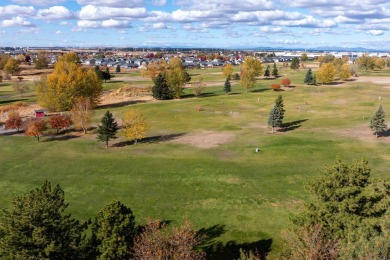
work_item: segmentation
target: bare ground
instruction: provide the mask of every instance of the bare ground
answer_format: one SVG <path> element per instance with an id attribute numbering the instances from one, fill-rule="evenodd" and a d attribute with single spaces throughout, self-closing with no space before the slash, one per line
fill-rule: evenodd
<path id="1" fill-rule="evenodd" d="M 199 148 L 203 148 L 206 149 L 218 147 L 219 145 L 233 141 L 235 137 L 235 134 L 230 132 L 225 132 L 205 131 L 201 131 L 203 132 L 191 133 L 187 134 L 177 138 L 170 142 L 175 143 L 189 145 Z"/>
<path id="2" fill-rule="evenodd" d="M 390 77 L 374 77 L 360 76 L 362 77 L 357 77 L 357 82 L 370 82 L 376 84 L 386 85 L 390 85 Z"/>

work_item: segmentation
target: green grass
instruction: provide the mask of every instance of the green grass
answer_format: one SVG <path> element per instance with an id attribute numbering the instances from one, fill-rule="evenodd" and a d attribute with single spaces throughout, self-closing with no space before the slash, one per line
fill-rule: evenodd
<path id="1" fill-rule="evenodd" d="M 388 177 L 390 147 L 387 138 L 363 138 L 360 133 L 368 130 L 368 119 L 379 105 L 378 96 L 382 97 L 381 101 L 385 110 L 390 109 L 390 93 L 382 86 L 350 82 L 345 85 L 323 86 L 303 86 L 304 69 L 294 72 L 288 69 L 281 73 L 290 78 L 295 86 L 291 91 L 275 92 L 270 90 L 271 82 L 280 80 L 259 80 L 253 92 L 248 93 L 233 82 L 233 95 L 224 95 L 222 85 L 205 89 L 208 97 L 191 98 L 191 90 L 185 90 L 189 97 L 179 100 L 145 103 L 109 109 L 117 117 L 121 117 L 128 109 L 139 108 L 146 114 L 151 127 L 148 137 L 173 134 L 195 133 L 203 131 L 228 132 L 234 134 L 234 140 L 209 149 L 197 148 L 191 145 L 174 143 L 169 141 L 143 142 L 136 146 L 130 145 L 105 149 L 103 144 L 98 142 L 93 134 L 64 141 L 45 141 L 38 143 L 35 139 L 22 136 L 0 136 L 0 202 L 3 207 L 11 206 L 12 196 L 26 192 L 40 185 L 46 179 L 64 188 L 70 212 L 76 217 L 82 219 L 92 218 L 106 204 L 116 198 L 131 207 L 138 223 L 143 223 L 148 217 L 181 222 L 186 216 L 199 228 L 206 228 L 216 225 L 223 225 L 227 231 L 217 239 L 223 242 L 234 241 L 238 244 L 272 238 L 271 258 L 281 250 L 280 231 L 290 225 L 289 217 L 303 209 L 303 203 L 310 198 L 303 185 L 319 173 L 324 164 L 331 164 L 339 154 L 347 161 L 367 156 L 375 177 L 382 178 Z M 286 110 L 285 123 L 295 122 L 295 129 L 282 133 L 271 134 L 266 125 L 268 113 L 279 93 L 283 95 Z M 193 70 L 189 74 L 203 74 L 205 81 L 223 81 L 222 76 L 216 74 L 220 69 Z M 95 117 L 96 123 L 105 110 L 97 110 Z M 260 147 L 261 152 L 255 153 L 255 147 Z M 111 83 L 110 89 L 121 83 Z M 112 143 L 124 141 L 120 138 Z M 196 111 L 200 105 L 203 111 Z"/>

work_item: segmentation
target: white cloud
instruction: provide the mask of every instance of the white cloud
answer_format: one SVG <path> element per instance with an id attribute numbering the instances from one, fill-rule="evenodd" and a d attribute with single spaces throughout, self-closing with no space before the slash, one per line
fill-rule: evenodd
<path id="1" fill-rule="evenodd" d="M 35 25 L 21 17 L 17 16 L 19 17 L 15 17 L 9 20 L 3 20 L 1 24 L 2 27 L 34 27 Z"/>
<path id="2" fill-rule="evenodd" d="M 274 7 L 273 1 L 263 0 L 243 0 L 239 1 L 235 0 L 176 0 L 174 3 L 181 6 L 187 10 L 204 10 L 208 11 L 212 10 L 217 13 L 220 12 L 228 12 L 247 11 L 262 10 L 275 8 Z"/>
<path id="3" fill-rule="evenodd" d="M 67 19 L 70 19 L 74 17 L 74 15 L 71 11 L 66 8 L 62 6 L 54 6 L 47 9 L 42 9 L 38 10 L 37 17 L 35 18 L 39 19 L 46 20 Z"/>
<path id="4" fill-rule="evenodd" d="M 70 30 L 73 32 L 86 32 L 86 30 L 82 28 L 78 27 L 75 27 Z"/>
<path id="5" fill-rule="evenodd" d="M 167 4 L 167 0 L 149 0 L 151 1 L 146 1 L 153 5 L 159 6 L 163 6 Z"/>
<path id="6" fill-rule="evenodd" d="M 185 29 L 187 31 L 194 33 L 208 33 L 208 30 L 204 28 L 196 26 L 192 25 L 194 24 L 188 23 L 183 25 L 183 29 Z"/>
<path id="7" fill-rule="evenodd" d="M 146 9 L 142 7 L 143 8 L 119 8 L 103 7 L 99 7 L 91 5 L 89 5 L 84 7 L 80 10 L 79 15 L 80 19 L 85 20 L 103 20 L 112 18 L 119 19 L 124 19 L 141 18 L 146 16 Z"/>
<path id="8" fill-rule="evenodd" d="M 81 20 L 77 22 L 79 28 L 96 28 L 94 29 L 101 28 L 130 28 L 132 27 L 129 23 L 128 21 L 118 20 L 111 19 L 107 20 L 99 21 Z"/>
<path id="9" fill-rule="evenodd" d="M 59 31 L 57 31 L 54 33 L 58 35 L 63 34 L 63 32 L 58 30 Z"/>
<path id="10" fill-rule="evenodd" d="M 130 28 L 131 26 L 128 21 L 123 21 L 111 19 L 107 20 L 102 21 L 101 26 L 107 28 Z"/>
<path id="11" fill-rule="evenodd" d="M 15 15 L 21 16 L 25 16 L 34 15 L 35 13 L 35 8 L 32 6 L 26 7 L 28 6 L 9 5 L 7 6 L 0 6 L 0 17 L 7 17 Z"/>
<path id="12" fill-rule="evenodd" d="M 81 5 L 91 5 L 109 7 L 114 7 L 123 8 L 127 7 L 131 8 L 135 7 L 139 7 L 143 6 L 142 0 L 77 0 L 77 3 Z"/>
<path id="13" fill-rule="evenodd" d="M 384 31 L 382 30 L 370 30 L 366 31 L 366 33 L 374 36 L 379 36 L 384 34 Z"/>
<path id="14" fill-rule="evenodd" d="M 19 4 L 28 4 L 41 6 L 45 6 L 49 5 L 58 4 L 66 1 L 64 0 L 10 0 L 13 2 Z"/>
<path id="15" fill-rule="evenodd" d="M 171 26 L 167 25 L 164 23 L 160 22 L 160 23 L 149 24 L 145 24 L 137 29 L 141 32 L 143 32 L 155 30 L 170 30 L 175 29 Z"/>

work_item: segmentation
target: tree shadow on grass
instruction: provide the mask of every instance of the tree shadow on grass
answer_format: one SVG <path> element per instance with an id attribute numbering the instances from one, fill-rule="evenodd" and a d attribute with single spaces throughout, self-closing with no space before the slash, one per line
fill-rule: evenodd
<path id="1" fill-rule="evenodd" d="M 260 89 L 256 89 L 249 91 L 252 93 L 258 93 L 268 91 L 272 89 L 268 88 L 270 89 L 266 88 L 262 88 Z"/>
<path id="2" fill-rule="evenodd" d="M 230 241 L 225 244 L 219 241 L 214 240 L 219 237 L 227 231 L 224 225 L 214 225 L 214 226 L 207 228 L 200 229 L 197 234 L 205 238 L 199 247 L 205 251 L 208 259 L 219 260 L 232 260 L 240 258 L 240 248 L 248 253 L 249 250 L 255 253 L 259 253 L 261 259 L 265 259 L 271 250 L 272 239 L 262 239 L 254 242 L 246 243 L 238 243 L 234 241 Z"/>
<path id="3" fill-rule="evenodd" d="M 145 103 L 148 101 L 142 100 L 135 100 L 130 101 L 126 101 L 112 104 L 101 105 L 96 108 L 103 109 L 116 108 L 131 105 L 141 103 Z"/>
<path id="4" fill-rule="evenodd" d="M 156 143 L 169 141 L 184 135 L 187 133 L 177 133 L 179 134 L 160 135 L 158 136 L 146 137 L 141 140 L 138 140 L 138 143 Z M 132 145 L 133 145 L 136 143 L 132 140 L 128 141 L 125 141 L 113 144 L 112 146 L 115 147 L 122 147 Z"/>
<path id="5" fill-rule="evenodd" d="M 216 96 L 216 94 L 211 92 L 205 92 L 207 93 L 202 93 L 199 97 L 199 98 L 204 97 L 209 97 Z M 185 94 L 180 97 L 182 99 L 194 98 L 197 97 L 193 94 Z"/>
<path id="6" fill-rule="evenodd" d="M 380 133 L 378 133 L 378 137 L 389 137 L 390 135 L 390 129 L 388 129 Z"/>
<path id="7" fill-rule="evenodd" d="M 303 120 L 298 120 L 286 123 L 283 124 L 281 128 L 282 129 L 276 130 L 279 132 L 287 132 L 295 130 L 302 126 L 300 125 L 308 120 L 309 119 L 301 119 Z"/>
<path id="8" fill-rule="evenodd" d="M 4 100 L 0 100 L 0 104 L 6 104 L 16 102 L 29 100 L 25 98 L 20 98 L 22 99 L 16 99 Z"/>
<path id="9" fill-rule="evenodd" d="M 81 136 L 75 135 L 70 134 L 70 135 L 53 136 L 50 137 L 45 139 L 44 142 L 61 141 L 71 140 L 72 139 L 78 138 Z"/>
<path id="10" fill-rule="evenodd" d="M 110 83 L 114 84 L 119 83 L 124 83 L 124 81 L 120 80 L 110 80 L 104 83 Z"/>

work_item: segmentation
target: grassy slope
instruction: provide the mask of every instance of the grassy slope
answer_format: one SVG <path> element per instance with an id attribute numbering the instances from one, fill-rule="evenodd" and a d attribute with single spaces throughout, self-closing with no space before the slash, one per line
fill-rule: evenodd
<path id="1" fill-rule="evenodd" d="M 35 139 L 19 136 L 0 136 L 0 204 L 4 207 L 9 206 L 12 196 L 25 192 L 41 184 L 44 179 L 61 184 L 65 191 L 70 210 L 77 218 L 86 219 L 94 216 L 98 210 L 113 199 L 118 199 L 130 206 L 136 214 L 139 224 L 149 217 L 180 222 L 185 215 L 200 228 L 223 224 L 227 232 L 219 238 L 224 242 L 233 240 L 238 243 L 273 238 L 274 253 L 278 251 L 280 244 L 279 234 L 281 229 L 289 225 L 288 217 L 302 209 L 303 203 L 308 197 L 303 184 L 317 173 L 317 169 L 332 162 L 338 154 L 348 159 L 367 156 L 376 177 L 387 177 L 390 162 L 386 156 L 390 151 L 388 144 L 380 140 L 366 141 L 341 135 L 350 129 L 367 127 L 368 118 L 377 107 L 379 94 L 385 109 L 390 106 L 390 93 L 380 85 L 350 83 L 343 86 L 304 86 L 297 84 L 293 90 L 278 93 L 268 90 L 272 80 L 260 80 L 253 93 L 246 94 L 233 82 L 233 95 L 223 95 L 222 87 L 213 87 L 206 90 L 210 97 L 148 103 L 110 109 L 118 118 L 131 107 L 138 107 L 146 113 L 151 126 L 150 136 L 196 132 L 204 130 L 233 132 L 236 136 L 234 141 L 215 148 L 205 149 L 167 142 L 150 142 L 137 145 L 106 149 L 96 141 L 92 133 L 85 138 L 37 143 Z M 271 134 L 266 127 L 267 115 L 278 94 L 283 94 L 286 111 L 285 122 L 304 120 L 296 129 L 285 133 Z M 294 84 L 303 78 L 305 71 L 299 71 L 290 77 Z M 219 75 L 209 74 L 208 82 L 221 80 Z M 97 112 L 96 119 L 103 114 L 102 110 Z M 261 149 L 260 153 L 253 152 L 257 146 Z M 204 111 L 196 111 L 199 104 Z M 205 71 L 194 71 L 197 75 Z"/>

